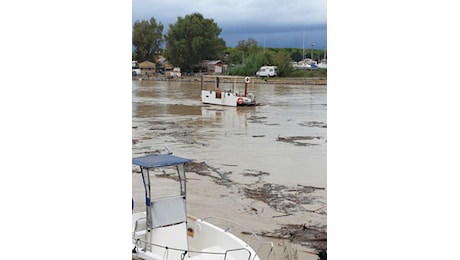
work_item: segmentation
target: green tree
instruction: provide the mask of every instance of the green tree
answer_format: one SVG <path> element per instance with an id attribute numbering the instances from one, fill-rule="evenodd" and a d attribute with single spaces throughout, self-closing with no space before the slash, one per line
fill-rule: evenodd
<path id="1" fill-rule="evenodd" d="M 186 18 L 178 17 L 176 24 L 170 24 L 168 32 L 165 36 L 166 46 L 164 54 L 166 59 L 176 66 L 180 67 L 186 71 L 190 71 L 194 65 L 205 59 L 212 59 L 221 58 L 222 54 L 226 47 L 225 41 L 219 37 L 221 30 L 213 19 L 205 19 L 199 12 L 184 16 Z"/>
<path id="2" fill-rule="evenodd" d="M 236 56 L 232 58 L 235 60 L 240 61 L 239 63 L 244 64 L 249 56 L 253 55 L 259 52 L 260 47 L 259 47 L 257 42 L 254 38 L 250 38 L 243 40 L 238 41 L 237 45 L 235 48 L 235 52 L 232 54 Z"/>
<path id="3" fill-rule="evenodd" d="M 160 23 L 157 24 L 156 20 L 152 17 L 150 21 L 144 20 L 134 22 L 133 30 L 132 43 L 135 48 L 135 55 L 138 61 L 147 61 L 155 62 L 155 56 L 161 52 L 161 46 L 163 43 L 163 30 L 164 26 Z"/>
<path id="4" fill-rule="evenodd" d="M 236 49 L 242 52 L 247 56 L 248 56 L 257 52 L 259 48 L 257 41 L 253 38 L 249 38 L 246 40 L 242 40 L 238 41 L 238 43 L 236 47 Z"/>
<path id="5" fill-rule="evenodd" d="M 260 65 L 259 67 L 264 65 L 271 66 L 277 66 L 273 63 L 275 63 L 275 58 L 276 53 L 273 51 L 266 49 L 266 50 L 259 52 L 258 56 L 257 54 L 258 65 Z"/>
<path id="6" fill-rule="evenodd" d="M 245 56 L 244 64 L 241 64 L 230 68 L 228 72 L 230 75 L 251 76 L 255 76 L 255 74 L 262 65 L 263 65 L 262 60 L 265 59 L 265 55 L 264 58 L 257 54 L 252 54 L 246 57 Z"/>
<path id="7" fill-rule="evenodd" d="M 277 65 L 278 71 L 278 76 L 284 77 L 289 76 L 291 75 L 294 70 L 291 61 L 292 61 L 290 55 L 288 51 L 281 51 L 276 54 L 274 63 Z"/>
<path id="8" fill-rule="evenodd" d="M 293 61 L 299 61 L 303 60 L 303 50 L 301 49 L 293 49 L 288 52 L 290 52 L 290 56 Z"/>

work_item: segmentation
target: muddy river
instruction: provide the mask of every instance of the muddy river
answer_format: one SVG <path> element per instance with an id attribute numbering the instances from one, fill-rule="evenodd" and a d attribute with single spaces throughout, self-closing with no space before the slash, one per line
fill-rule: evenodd
<path id="1" fill-rule="evenodd" d="M 132 81 L 133 113 L 133 156 L 142 155 L 153 152 L 166 146 L 175 154 L 199 161 L 203 161 L 224 172 L 232 172 L 230 178 L 236 181 L 245 182 L 244 175 L 262 173 L 266 182 L 288 185 L 298 184 L 326 188 L 327 172 L 326 164 L 327 154 L 327 86 L 317 86 L 266 84 L 250 84 L 249 90 L 254 92 L 260 105 L 255 107 L 227 107 L 202 104 L 200 100 L 200 82 L 158 81 Z"/>
<path id="2" fill-rule="evenodd" d="M 186 165 L 187 179 L 187 213 L 200 217 L 217 216 L 237 220 L 261 236 L 273 242 L 275 246 L 270 259 L 317 259 L 316 253 L 327 248 L 327 155 L 327 89 L 325 85 L 308 86 L 304 85 L 250 84 L 249 91 L 255 93 L 259 107 L 227 107 L 202 104 L 200 98 L 200 82 L 132 80 L 132 147 L 133 157 L 165 151 L 165 147 L 178 156 L 194 160 Z M 133 198 L 135 202 L 134 212 L 143 211 L 143 188 L 138 169 L 133 168 Z M 244 232 L 237 235 L 245 236 Z"/>

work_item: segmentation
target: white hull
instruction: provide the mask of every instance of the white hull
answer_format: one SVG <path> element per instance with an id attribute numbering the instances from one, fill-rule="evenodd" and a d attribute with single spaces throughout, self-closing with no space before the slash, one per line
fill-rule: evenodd
<path id="1" fill-rule="evenodd" d="M 327 64 L 321 63 L 319 63 L 318 66 L 319 69 L 327 69 Z"/>
<path id="2" fill-rule="evenodd" d="M 312 68 L 311 65 L 307 64 L 297 65 L 298 64 L 294 65 L 293 64 L 294 69 L 303 70 L 310 70 Z"/>
<path id="3" fill-rule="evenodd" d="M 327 69 L 327 61 L 328 60 L 324 59 L 318 64 L 318 68 L 323 69 Z"/>
<path id="4" fill-rule="evenodd" d="M 301 61 L 297 62 L 293 64 L 294 69 L 299 70 L 309 70 L 318 68 L 318 66 L 317 62 L 308 58 Z"/>
<path id="5" fill-rule="evenodd" d="M 252 243 L 258 243 L 257 247 L 253 247 L 259 252 L 255 252 L 253 248 L 247 243 L 234 235 L 227 230 L 222 229 L 210 223 L 191 216 L 187 216 L 187 224 L 175 225 L 167 227 L 158 228 L 157 236 L 161 237 L 162 242 L 168 240 L 173 242 L 167 243 L 151 240 L 153 245 L 147 250 L 146 249 L 147 234 L 140 223 L 145 219 L 145 213 L 137 213 L 133 215 L 133 250 L 133 256 L 143 259 L 152 260 L 193 259 L 191 260 L 209 260 L 216 259 L 238 260 L 242 259 L 255 260 L 260 260 L 258 254 L 263 253 L 270 254 L 273 245 L 270 243 L 253 240 Z M 173 238 L 183 237 L 183 232 L 187 232 L 187 240 L 182 246 L 178 244 L 185 242 L 178 242 Z M 185 254 L 186 258 L 182 258 Z M 175 245 L 170 243 L 176 243 Z"/>
<path id="6" fill-rule="evenodd" d="M 233 92 L 217 92 L 213 90 L 202 90 L 201 93 L 201 98 L 202 102 L 206 104 L 210 104 L 228 106 L 245 106 L 256 105 L 255 98 L 250 99 L 252 98 L 249 97 L 239 96 L 235 93 Z"/>

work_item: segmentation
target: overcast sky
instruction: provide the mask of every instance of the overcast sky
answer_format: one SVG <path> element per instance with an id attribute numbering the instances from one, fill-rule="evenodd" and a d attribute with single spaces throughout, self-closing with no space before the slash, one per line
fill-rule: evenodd
<path id="1" fill-rule="evenodd" d="M 288 1 L 272 0 L 257 1 L 203 0 L 192 1 L 178 0 L 161 1 L 157 0 L 132 0 L 132 24 L 137 20 L 148 20 L 153 16 L 158 23 L 162 22 L 165 27 L 163 32 L 166 33 L 170 24 L 176 23 L 179 16 L 184 17 L 195 12 L 201 13 L 206 19 L 213 19 L 222 30 L 220 35 L 229 47 L 235 47 L 238 41 L 254 37 L 260 46 L 273 47 L 311 48 L 313 43 L 317 49 L 327 49 L 327 19 L 326 0 L 292 0 Z"/>

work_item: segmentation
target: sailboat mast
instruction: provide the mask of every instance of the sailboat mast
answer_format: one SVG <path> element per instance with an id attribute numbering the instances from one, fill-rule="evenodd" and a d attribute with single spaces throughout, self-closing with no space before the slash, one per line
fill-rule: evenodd
<path id="1" fill-rule="evenodd" d="M 305 38 L 304 34 L 305 34 L 303 30 L 303 45 L 302 56 L 302 60 L 306 59 L 305 58 L 305 47 L 304 49 Z"/>

